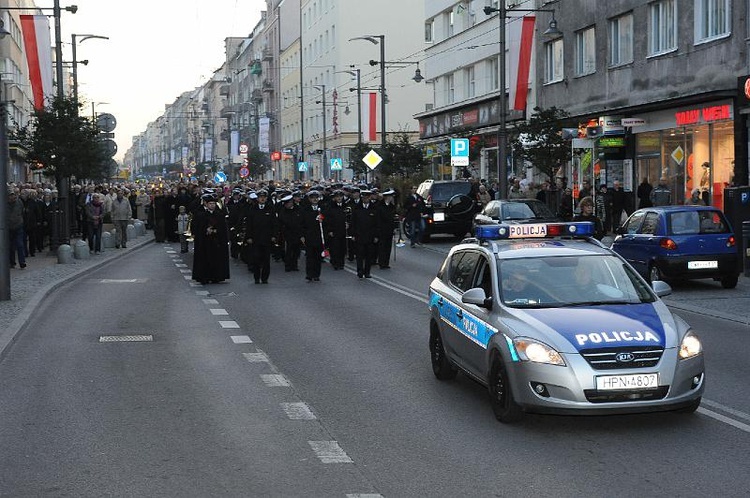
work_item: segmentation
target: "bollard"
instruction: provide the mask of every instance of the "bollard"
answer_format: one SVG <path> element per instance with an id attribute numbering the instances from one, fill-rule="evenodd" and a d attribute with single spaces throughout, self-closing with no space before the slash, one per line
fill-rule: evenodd
<path id="1" fill-rule="evenodd" d="M 70 245 L 66 244 L 62 244 L 57 247 L 58 264 L 69 264 L 73 262 L 73 251 Z"/>
<path id="2" fill-rule="evenodd" d="M 133 242 L 136 238 L 136 231 L 134 225 L 130 224 L 128 224 L 126 230 L 126 237 L 128 242 Z"/>
<path id="3" fill-rule="evenodd" d="M 102 239 L 101 243 L 102 251 L 105 249 L 114 247 L 114 239 L 111 233 L 107 231 L 103 231 L 102 234 Z"/>
<path id="4" fill-rule="evenodd" d="M 140 220 L 135 220 L 133 224 L 135 228 L 136 236 L 141 236 L 145 235 L 146 232 L 144 223 Z"/>
<path id="5" fill-rule="evenodd" d="M 73 252 L 74 258 L 83 260 L 84 259 L 89 259 L 90 255 L 89 251 L 89 247 L 86 241 L 78 240 L 74 245 Z"/>

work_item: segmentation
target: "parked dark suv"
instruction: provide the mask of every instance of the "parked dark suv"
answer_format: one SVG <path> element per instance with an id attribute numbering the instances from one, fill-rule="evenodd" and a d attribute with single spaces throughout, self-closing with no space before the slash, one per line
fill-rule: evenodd
<path id="1" fill-rule="evenodd" d="M 459 180 L 451 181 L 444 181 L 426 180 L 419 185 L 417 193 L 425 199 L 428 213 L 423 240 L 427 241 L 432 234 L 451 234 L 460 239 L 472 230 L 473 217 L 477 211 L 477 204 L 472 182 Z"/>

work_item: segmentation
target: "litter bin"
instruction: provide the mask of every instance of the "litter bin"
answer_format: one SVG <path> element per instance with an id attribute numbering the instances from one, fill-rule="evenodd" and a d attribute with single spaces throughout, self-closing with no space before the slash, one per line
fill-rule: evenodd
<path id="1" fill-rule="evenodd" d="M 744 276 L 750 278 L 750 220 L 748 221 L 743 221 L 742 225 L 743 245 L 743 251 L 741 259 L 744 265 Z"/>

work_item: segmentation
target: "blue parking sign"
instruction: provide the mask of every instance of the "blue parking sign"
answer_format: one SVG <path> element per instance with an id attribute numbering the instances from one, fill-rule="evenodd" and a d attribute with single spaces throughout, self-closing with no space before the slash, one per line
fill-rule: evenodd
<path id="1" fill-rule="evenodd" d="M 469 139 L 451 139 L 451 157 L 469 157 Z"/>

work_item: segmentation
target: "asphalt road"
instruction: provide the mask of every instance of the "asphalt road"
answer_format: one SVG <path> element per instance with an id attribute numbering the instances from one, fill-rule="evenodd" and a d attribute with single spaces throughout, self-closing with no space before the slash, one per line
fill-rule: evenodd
<path id="1" fill-rule="evenodd" d="M 198 286 L 189 280 L 192 257 L 180 255 L 177 246 L 151 245 L 100 268 L 56 291 L 0 364 L 0 496 L 674 496 L 745 496 L 750 480 L 746 474 L 750 442 L 746 325 L 680 311 L 705 339 L 708 382 L 704 403 L 696 415 L 660 414 L 602 417 L 564 417 L 529 415 L 519 425 L 503 425 L 494 420 L 485 389 L 461 375 L 453 382 L 438 382 L 431 373 L 427 343 L 426 287 L 442 261 L 448 242 L 415 249 L 399 249 L 391 270 L 373 270 L 374 279 L 359 280 L 351 269 L 335 272 L 325 267 L 321 283 L 305 283 L 304 272 L 284 273 L 281 265 L 273 264 L 270 285 L 254 285 L 244 266 L 233 264 L 229 283 Z"/>

